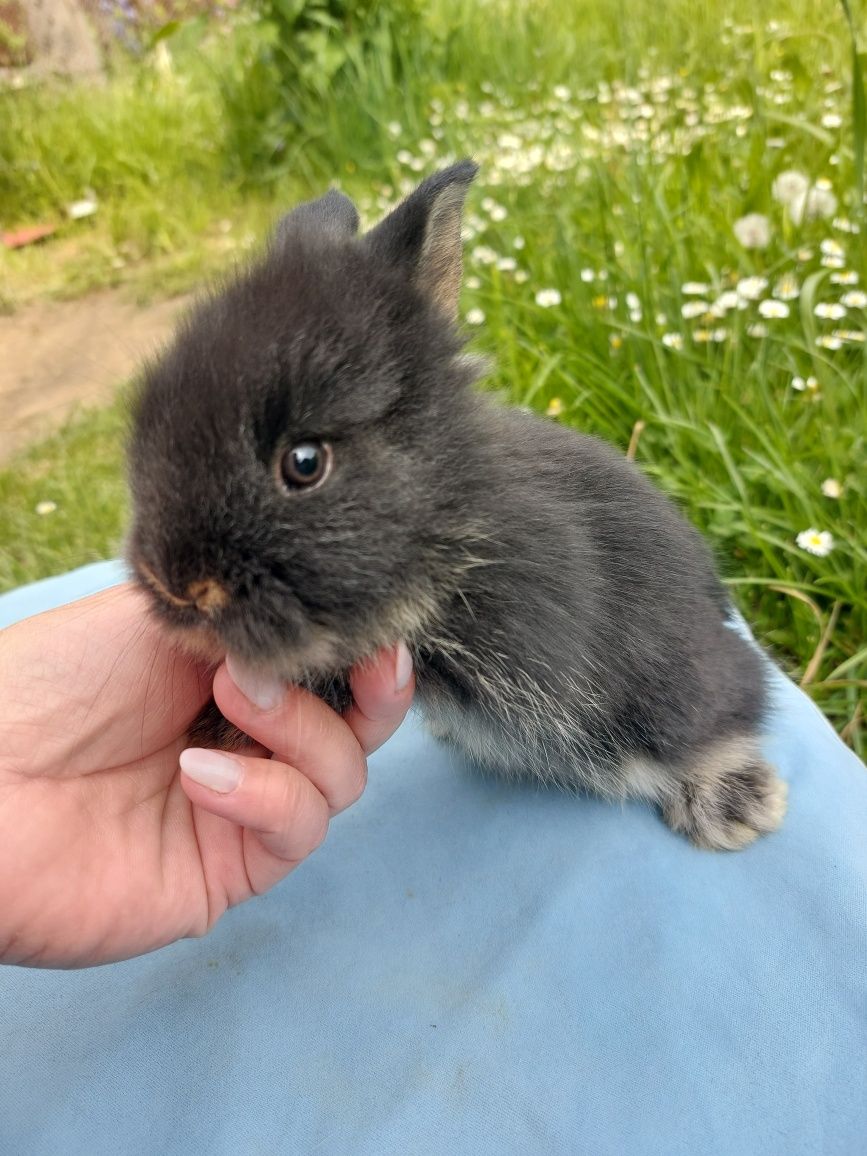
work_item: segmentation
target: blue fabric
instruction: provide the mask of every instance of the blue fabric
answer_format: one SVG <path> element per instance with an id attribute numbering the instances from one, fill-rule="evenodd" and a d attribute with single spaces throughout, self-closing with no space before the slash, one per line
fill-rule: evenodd
<path id="1" fill-rule="evenodd" d="M 451 1156 L 480 1153 L 615 1156 L 865 1156 L 867 1134 L 867 774 L 808 700 L 780 674 L 767 752 L 792 786 L 784 829 L 737 854 L 712 854 L 693 849 L 641 804 L 619 807 L 479 778 L 409 721 L 372 761 L 369 787 L 361 802 L 335 821 L 324 847 L 271 894 L 228 913 L 213 934 L 130 962 L 73 974 L 0 968 L 0 1151 L 17 1155 L 235 1153 Z M 88 569 L 0 600 L 0 611 L 20 616 L 118 579 L 119 569 Z"/>

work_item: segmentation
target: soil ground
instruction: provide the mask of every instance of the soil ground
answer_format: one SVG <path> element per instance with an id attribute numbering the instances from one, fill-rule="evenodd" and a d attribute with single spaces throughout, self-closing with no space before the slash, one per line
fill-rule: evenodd
<path id="1" fill-rule="evenodd" d="M 0 462 L 6 461 L 15 451 L 53 431 L 78 406 L 110 402 L 116 388 L 133 374 L 143 358 L 158 349 L 170 334 L 175 320 L 189 298 L 176 298 L 141 307 L 118 291 L 106 291 L 68 302 L 36 302 L 7 317 L 0 317 Z"/>

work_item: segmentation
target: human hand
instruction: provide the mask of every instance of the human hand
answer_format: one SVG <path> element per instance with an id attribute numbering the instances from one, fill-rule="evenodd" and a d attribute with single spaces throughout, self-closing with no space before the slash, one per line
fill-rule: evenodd
<path id="1" fill-rule="evenodd" d="M 0 637 L 0 961 L 51 967 L 86 966 L 130 957 L 209 930 L 226 909 L 272 887 L 323 842 L 331 817 L 358 799 L 366 783 L 366 757 L 397 728 L 411 702 L 414 686 L 408 654 L 403 646 L 379 653 L 374 664 L 354 669 L 351 682 L 356 705 L 342 718 L 306 690 L 250 684 L 263 709 L 246 697 L 223 663 L 212 677 L 207 666 L 178 652 L 148 614 L 140 591 L 126 585 L 9 627 Z M 242 754 L 185 751 L 187 729 L 212 693 L 223 715 L 262 745 Z M 209 773 L 216 790 L 193 780 Z M 237 681 L 250 683 L 242 670 Z"/>

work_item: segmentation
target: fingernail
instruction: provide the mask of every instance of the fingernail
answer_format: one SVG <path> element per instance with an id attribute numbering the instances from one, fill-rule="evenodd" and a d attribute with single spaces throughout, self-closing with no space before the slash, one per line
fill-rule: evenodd
<path id="1" fill-rule="evenodd" d="M 396 645 L 395 666 L 395 691 L 399 693 L 405 689 L 409 682 L 413 672 L 413 661 L 410 653 L 405 643 L 401 641 Z"/>
<path id="2" fill-rule="evenodd" d="M 242 765 L 232 757 L 222 752 L 212 750 L 191 748 L 181 752 L 179 759 L 181 768 L 185 774 L 196 782 L 220 793 L 229 793 L 238 787 L 242 776 Z"/>
<path id="3" fill-rule="evenodd" d="M 285 687 L 273 676 L 252 670 L 230 654 L 226 655 L 226 666 L 231 679 L 246 697 L 261 710 L 270 711 L 278 705 L 284 696 Z"/>

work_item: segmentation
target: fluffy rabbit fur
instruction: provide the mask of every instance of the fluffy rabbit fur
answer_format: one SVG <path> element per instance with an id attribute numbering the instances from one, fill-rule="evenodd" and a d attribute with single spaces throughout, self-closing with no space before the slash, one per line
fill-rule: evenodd
<path id="1" fill-rule="evenodd" d="M 339 709 L 347 705 L 347 668 L 384 646 L 405 638 L 414 656 L 418 699 L 431 730 L 492 771 L 619 798 L 638 795 L 658 803 L 667 822 L 702 847 L 733 849 L 778 826 L 785 811 L 785 787 L 760 754 L 758 732 L 766 706 L 763 657 L 728 625 L 729 605 L 702 539 L 640 472 L 606 444 L 502 405 L 472 388 L 477 369 L 456 326 L 461 270 L 461 211 L 476 166 L 467 160 L 433 176 L 363 237 L 352 202 L 336 191 L 294 210 L 281 222 L 264 257 L 194 309 L 163 358 L 146 369 L 136 405 L 129 467 L 135 513 L 128 554 L 157 611 L 189 645 L 216 657 L 228 651 L 244 663 L 311 686 Z M 282 464 L 298 445 L 325 447 L 332 468 L 319 484 L 288 484 Z"/>

